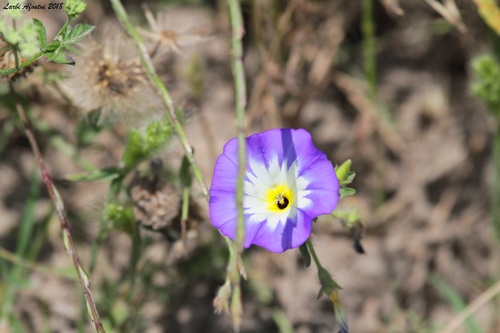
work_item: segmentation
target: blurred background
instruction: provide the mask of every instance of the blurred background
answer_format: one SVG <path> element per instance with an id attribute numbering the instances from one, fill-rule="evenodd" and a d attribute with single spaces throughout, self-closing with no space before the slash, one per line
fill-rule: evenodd
<path id="1" fill-rule="evenodd" d="M 335 165 L 352 158 L 357 195 L 341 200 L 337 209 L 357 208 L 364 226 L 363 255 L 355 252 L 350 232 L 331 216 L 321 217 L 313 227 L 312 239 L 322 263 L 339 284 L 351 332 L 453 332 L 444 328 L 458 317 L 456 332 L 500 333 L 500 137 L 498 130 L 500 99 L 499 34 L 500 12 L 493 1 L 443 0 L 329 0 L 242 0 L 245 31 L 243 39 L 248 90 L 247 134 L 278 127 L 304 128 L 310 132 L 317 147 L 325 152 Z M 223 239 L 209 224 L 207 204 L 197 184 L 192 185 L 188 231 L 180 237 L 178 172 L 184 153 L 176 137 L 127 177 L 127 199 L 134 208 L 136 234 L 115 223 L 102 224 L 110 183 L 106 177 L 96 181 L 72 181 L 67 177 L 93 169 L 104 169 L 119 165 L 131 129 L 142 126 L 142 119 L 158 117 L 153 93 L 141 86 L 133 100 L 108 102 L 103 96 L 96 96 L 94 78 L 102 61 L 123 59 L 124 72 L 138 59 L 108 2 L 91 2 L 80 21 L 97 26 L 76 57 L 76 66 L 59 66 L 41 59 L 31 74 L 14 82 L 29 115 L 47 167 L 61 193 L 78 253 L 92 280 L 91 288 L 107 332 L 233 332 L 229 316 L 213 314 L 212 300 L 226 277 L 227 250 Z M 56 217 L 6 83 L 0 81 L 0 332 L 92 332 L 70 258 L 66 255 Z M 129 0 L 124 4 L 135 25 L 140 27 L 155 65 L 179 110 L 197 161 L 209 186 L 214 164 L 225 143 L 236 135 L 233 86 L 230 62 L 230 32 L 226 1 L 195 0 L 187 1 L 148 1 L 146 7 Z M 320 287 L 314 266 L 306 268 L 298 249 L 277 255 L 253 246 L 243 257 L 249 280 L 243 282 L 243 319 L 241 332 L 321 333 L 338 331 L 329 298 L 316 299 Z M 47 38 L 53 38 L 65 20 L 64 11 L 32 10 L 24 15 L 40 19 L 47 28 Z M 149 190 L 159 174 L 164 178 L 162 190 Z M 467 307 L 475 309 L 473 316 L 461 321 L 460 316 Z M 143 240 L 138 250 L 134 237 L 138 232 Z"/>

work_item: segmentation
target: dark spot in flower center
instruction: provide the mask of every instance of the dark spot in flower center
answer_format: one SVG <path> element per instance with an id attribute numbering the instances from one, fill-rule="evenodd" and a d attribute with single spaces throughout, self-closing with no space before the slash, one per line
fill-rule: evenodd
<path id="1" fill-rule="evenodd" d="M 281 210 L 285 209 L 288 205 L 289 204 L 289 200 L 285 197 L 279 197 L 278 202 L 277 200 L 277 205 L 280 210 Z"/>

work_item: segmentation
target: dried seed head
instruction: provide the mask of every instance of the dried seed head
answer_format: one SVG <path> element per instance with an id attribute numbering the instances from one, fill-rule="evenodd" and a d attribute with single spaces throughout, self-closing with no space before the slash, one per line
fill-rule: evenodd
<path id="1" fill-rule="evenodd" d="M 151 30 L 140 30 L 143 35 L 150 44 L 151 56 L 161 55 L 166 52 L 172 51 L 180 54 L 182 47 L 199 43 L 208 40 L 211 29 L 193 29 L 187 26 L 185 17 L 176 17 L 173 11 L 165 12 L 161 12 L 154 16 L 153 15 L 147 6 L 144 6 L 144 12 Z"/>
<path id="2" fill-rule="evenodd" d="M 172 184 L 159 184 L 157 178 L 142 177 L 136 176 L 131 189 L 131 196 L 134 206 L 134 215 L 137 223 L 146 228 L 163 233 L 170 240 L 174 241 L 180 239 L 182 234 L 181 217 L 181 196 L 178 190 Z M 190 203 L 189 212 L 189 216 L 186 222 L 186 228 L 188 231 L 196 229 L 196 224 L 201 219 L 197 207 L 194 203 Z"/>
<path id="3" fill-rule="evenodd" d="M 76 105 L 86 112 L 96 109 L 100 109 L 103 116 L 113 115 L 124 122 L 136 126 L 148 120 L 148 116 L 154 116 L 160 114 L 163 108 L 162 101 L 149 81 L 133 43 L 117 29 L 109 28 L 107 33 L 101 34 L 97 39 L 82 43 L 75 67 L 68 69 L 68 78 L 65 82 L 63 88 Z"/>
<path id="4" fill-rule="evenodd" d="M 180 197 L 174 187 L 168 184 L 158 189 L 154 188 L 148 178 L 142 178 L 137 185 L 132 187 L 131 196 L 134 203 L 134 213 L 137 223 L 141 224 L 142 226 L 156 230 L 164 229 L 172 226 L 174 219 L 180 214 Z"/>

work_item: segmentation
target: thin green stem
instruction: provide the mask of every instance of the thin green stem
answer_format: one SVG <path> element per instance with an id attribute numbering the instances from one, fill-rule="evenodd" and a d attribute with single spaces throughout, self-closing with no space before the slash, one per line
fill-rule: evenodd
<path id="1" fill-rule="evenodd" d="M 308 248 L 318 269 L 319 270 L 323 268 L 320 262 L 313 245 L 311 239 L 312 238 L 308 238 L 306 242 Z"/>
<path id="2" fill-rule="evenodd" d="M 243 48 L 241 40 L 244 34 L 243 22 L 239 0 L 228 0 L 228 7 L 232 33 L 231 42 L 231 64 L 234 80 L 235 106 L 235 111 L 237 123 L 238 157 L 238 174 L 236 191 L 237 223 L 236 237 L 233 246 L 233 253 L 238 254 L 230 260 L 230 269 L 233 288 L 233 294 L 231 304 L 231 311 L 234 329 L 238 332 L 242 313 L 240 280 L 241 276 L 238 267 L 240 263 L 239 256 L 242 250 L 245 233 L 245 225 L 243 209 L 244 185 L 244 180 L 246 168 L 246 150 L 245 127 L 246 89 L 245 76 L 243 62 Z"/>
<path id="3" fill-rule="evenodd" d="M 59 31 L 56 35 L 57 36 L 53 39 L 55 39 L 64 32 L 70 23 L 70 21 L 71 21 L 69 17 L 68 17 L 63 25 Z"/>
<path id="4" fill-rule="evenodd" d="M 110 0 L 113 8 L 119 20 L 134 40 L 137 46 L 145 69 L 148 77 L 153 85 L 156 87 L 160 94 L 167 109 L 167 115 L 175 130 L 178 137 L 181 142 L 187 158 L 192 166 L 194 175 L 201 187 L 204 196 L 208 199 L 208 190 L 204 178 L 200 169 L 195 160 L 192 147 L 190 145 L 186 134 L 181 123 L 176 114 L 173 102 L 167 89 L 157 74 L 150 57 L 140 35 L 130 21 L 126 12 L 120 0 Z"/>
<path id="5" fill-rule="evenodd" d="M 235 109 L 237 124 L 238 154 L 238 174 L 236 194 L 236 203 L 238 211 L 238 223 L 235 243 L 239 252 L 244 239 L 244 225 L 243 202 L 243 180 L 245 175 L 246 165 L 246 151 L 245 128 L 246 87 L 245 80 L 245 76 L 243 64 L 243 49 L 241 41 L 244 32 L 241 12 L 238 0 L 228 0 L 232 32 L 231 47 L 232 48 L 231 59 L 232 70 L 234 78 L 235 100 Z"/>
<path id="6" fill-rule="evenodd" d="M 493 226 L 495 238 L 496 242 L 500 242 L 500 125 L 496 131 L 494 140 L 493 145 L 493 150 L 492 155 L 494 171 L 494 178 L 492 187 L 491 191 L 491 215 Z"/>
<path id="7" fill-rule="evenodd" d="M 376 50 L 375 27 L 373 15 L 373 0 L 363 0 L 362 5 L 362 21 L 363 43 L 364 70 L 369 86 L 369 96 L 372 101 L 376 101 L 377 95 L 377 82 L 376 59 Z"/>
<path id="8" fill-rule="evenodd" d="M 69 224 L 64 213 L 64 205 L 48 171 L 33 132 L 31 123 L 27 117 L 23 107 L 20 103 L 16 103 L 16 108 L 24 127 L 26 135 L 29 141 L 37 160 L 42 177 L 50 197 L 55 207 L 58 218 L 60 222 L 60 228 L 62 232 L 63 242 L 68 255 L 72 260 L 79 281 L 85 298 L 88 311 L 96 332 L 105 332 L 89 287 L 90 281 L 83 268 L 79 257 L 70 231 Z M 10 85 L 11 94 L 15 95 L 12 85 Z"/>
<path id="9" fill-rule="evenodd" d="M 24 62 L 19 65 L 17 61 L 14 68 L 4 69 L 0 69 L 0 75 L 8 75 L 13 74 L 25 68 L 33 63 L 39 59 L 43 54 L 41 51 L 32 58 Z M 13 50 L 15 54 L 15 59 L 17 60 L 17 51 Z"/>

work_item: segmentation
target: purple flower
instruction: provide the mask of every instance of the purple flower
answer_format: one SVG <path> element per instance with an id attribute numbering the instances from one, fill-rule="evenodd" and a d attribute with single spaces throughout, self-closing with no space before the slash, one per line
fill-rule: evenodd
<path id="1" fill-rule="evenodd" d="M 319 215 L 331 213 L 335 208 L 339 198 L 339 183 L 332 165 L 324 153 L 318 150 L 314 145 L 310 134 L 302 129 L 272 129 L 246 138 L 247 150 L 247 168 L 244 180 L 244 197 L 243 204 L 245 220 L 245 233 L 244 246 L 248 247 L 253 244 L 261 246 L 273 252 L 280 252 L 303 245 L 311 233 L 312 220 Z M 238 156 L 237 139 L 233 138 L 225 146 L 223 152 L 216 161 L 210 193 L 209 211 L 212 224 L 224 235 L 234 240 L 237 226 L 236 192 Z"/>

